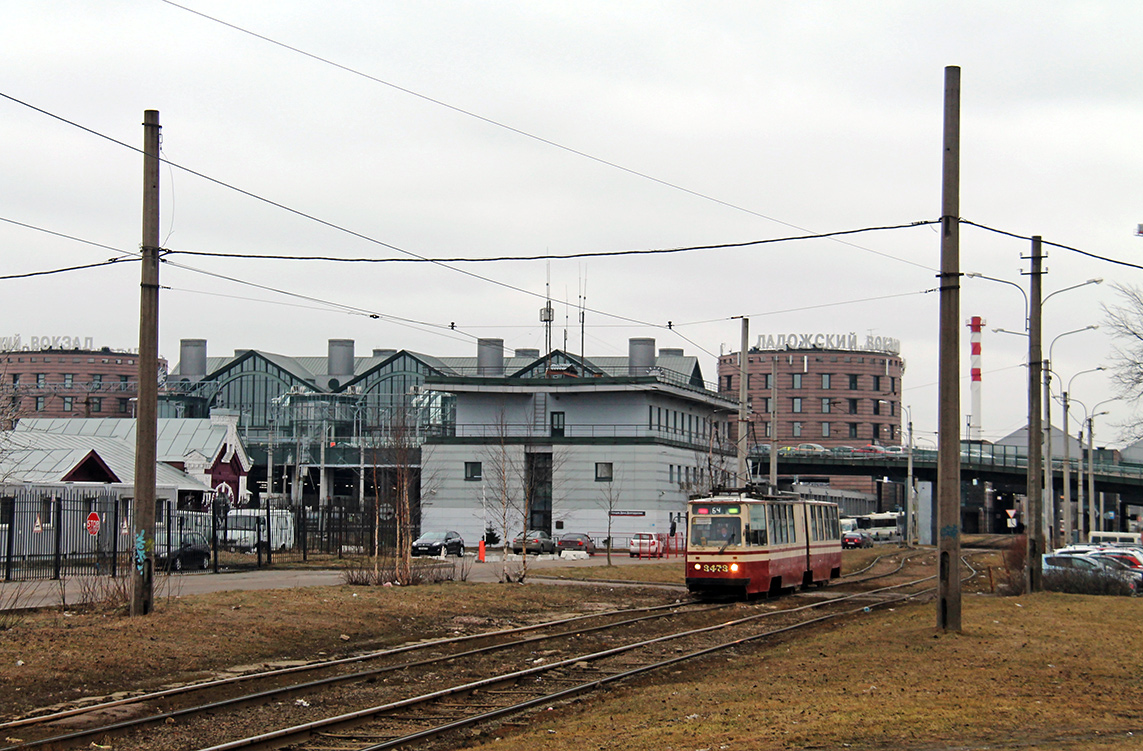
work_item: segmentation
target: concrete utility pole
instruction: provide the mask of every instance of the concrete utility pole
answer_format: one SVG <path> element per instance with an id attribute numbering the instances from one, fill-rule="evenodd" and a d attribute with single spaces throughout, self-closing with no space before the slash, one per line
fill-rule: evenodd
<path id="1" fill-rule="evenodd" d="M 749 323 L 748 318 L 742 316 L 741 321 L 740 375 L 739 394 L 737 456 L 737 470 L 738 488 L 745 489 L 750 482 L 750 474 L 748 464 L 748 443 L 749 417 L 747 408 L 748 390 L 748 345 Z"/>
<path id="2" fill-rule="evenodd" d="M 939 338 L 938 489 L 937 517 L 938 537 L 938 574 L 937 627 L 947 631 L 961 631 L 961 589 L 959 573 L 960 545 L 960 458 L 959 425 L 960 404 L 959 383 L 959 215 L 960 67 L 948 65 L 945 70 L 944 146 L 943 159 Z"/>
<path id="3" fill-rule="evenodd" d="M 158 358 L 159 247 L 160 124 L 158 110 L 146 110 L 144 114 L 144 145 L 141 290 L 136 425 L 136 447 L 134 481 L 134 560 L 133 591 L 130 612 L 132 616 L 147 615 L 153 610 L 154 569 L 154 539 L 156 487 Z"/>
<path id="4" fill-rule="evenodd" d="M 771 433 L 769 464 L 769 493 L 777 493 L 777 453 L 778 449 L 777 440 L 778 433 L 777 384 L 777 368 L 778 356 L 773 354 L 771 363 L 770 386 L 770 407 L 771 417 L 770 421 Z"/>
<path id="5" fill-rule="evenodd" d="M 1043 428 L 1041 420 L 1040 386 L 1043 364 L 1042 356 L 1041 319 L 1042 250 L 1040 236 L 1033 236 L 1032 241 L 1031 264 L 1029 287 L 1029 339 L 1028 436 L 1027 507 L 1025 511 L 1026 557 L 1026 570 L 1025 587 L 1027 592 L 1037 592 L 1042 590 L 1042 573 L 1041 556 L 1044 551 L 1044 536 L 1042 523 L 1043 499 L 1042 456 Z"/>

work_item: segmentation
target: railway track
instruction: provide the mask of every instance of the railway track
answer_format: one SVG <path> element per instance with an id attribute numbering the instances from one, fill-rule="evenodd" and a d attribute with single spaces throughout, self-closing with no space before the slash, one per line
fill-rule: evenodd
<path id="1" fill-rule="evenodd" d="M 586 615 L 525 627 L 412 644 L 400 648 L 211 681 L 25 719 L 0 725 L 0 738 L 24 738 L 10 749 L 65 749 L 109 745 L 139 749 L 278 749 L 365 749 L 393 747 L 487 723 L 494 723 L 542 704 L 565 701 L 608 684 L 761 639 L 778 638 L 793 631 L 927 594 L 930 577 L 910 577 L 902 570 L 920 556 L 904 555 L 891 572 L 849 579 L 814 593 L 829 592 L 808 605 L 798 598 L 742 604 L 687 603 Z M 901 583 L 870 589 L 868 581 L 894 574 L 906 577 Z"/>

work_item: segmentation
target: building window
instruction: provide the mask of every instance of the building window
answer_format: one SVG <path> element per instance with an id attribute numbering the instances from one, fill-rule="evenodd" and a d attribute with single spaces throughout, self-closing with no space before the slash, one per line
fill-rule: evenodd
<path id="1" fill-rule="evenodd" d="M 44 411 L 45 407 L 45 397 L 41 396 L 37 396 L 35 399 L 35 411 Z"/>
<path id="2" fill-rule="evenodd" d="M 91 412 L 102 412 L 102 398 L 89 398 L 88 404 L 89 403 Z"/>
<path id="3" fill-rule="evenodd" d="M 12 382 L 13 386 L 20 386 L 20 374 L 12 374 Z M 10 362 L 10 357 L 9 360 Z"/>
<path id="4" fill-rule="evenodd" d="M 849 374 L 848 376 L 849 390 L 859 390 L 859 375 L 855 374 Z"/>
<path id="5" fill-rule="evenodd" d="M 821 413 L 826 414 L 831 413 L 831 400 L 828 398 L 821 398 Z"/>
<path id="6" fill-rule="evenodd" d="M 772 413 L 771 405 L 771 401 L 769 397 L 762 397 L 760 400 L 760 405 L 763 413 Z"/>
<path id="7" fill-rule="evenodd" d="M 827 373 L 821 374 L 821 387 L 823 390 L 827 390 L 831 388 L 831 374 Z"/>
<path id="8" fill-rule="evenodd" d="M 118 399 L 118 412 L 124 414 L 129 413 L 129 399 Z"/>
<path id="9" fill-rule="evenodd" d="M 802 422 L 792 422 L 792 433 L 794 437 L 801 437 L 803 424 Z"/>
<path id="10" fill-rule="evenodd" d="M 858 399 L 847 399 L 848 407 L 848 414 L 858 414 Z"/>
<path id="11" fill-rule="evenodd" d="M 804 374 L 798 373 L 791 374 L 792 378 L 792 388 L 797 389 L 802 389 L 802 375 Z"/>
<path id="12" fill-rule="evenodd" d="M 36 386 L 43 388 L 46 384 L 46 374 L 42 373 L 36 373 Z"/>
<path id="13" fill-rule="evenodd" d="M 94 390 L 98 390 L 102 388 L 103 378 L 102 374 L 93 374 L 92 377 L 92 386 Z"/>
<path id="14" fill-rule="evenodd" d="M 725 391 L 733 391 L 732 380 L 733 376 L 729 375 L 725 375 Z"/>
<path id="15" fill-rule="evenodd" d="M 55 505 L 53 497 L 43 497 L 40 502 L 40 507 L 36 521 L 43 527 L 49 527 L 53 526 L 54 518 L 54 511 Z"/>
<path id="16" fill-rule="evenodd" d="M 565 433 L 565 412 L 552 412 L 550 417 L 551 419 L 551 437 L 564 437 Z"/>
<path id="17" fill-rule="evenodd" d="M 896 394 L 896 377 L 892 376 L 889 376 L 889 393 Z"/>
<path id="18" fill-rule="evenodd" d="M 872 436 L 875 441 L 879 441 L 881 438 L 881 427 L 882 427 L 880 423 L 873 423 L 872 428 Z"/>
<path id="19" fill-rule="evenodd" d="M 595 462 L 595 480 L 598 482 L 611 482 L 613 479 L 613 463 L 609 462 Z"/>
<path id="20" fill-rule="evenodd" d="M 802 409 L 803 401 L 802 397 L 793 397 L 791 401 L 792 401 L 792 413 L 800 413 L 804 410 Z"/>
<path id="21" fill-rule="evenodd" d="M 881 391 L 882 376 L 878 375 L 873 375 L 873 390 L 879 392 Z"/>
<path id="22" fill-rule="evenodd" d="M 125 388 L 129 381 L 129 376 L 125 375 L 120 375 L 119 380 L 121 387 Z"/>
<path id="23" fill-rule="evenodd" d="M 830 422 L 822 422 L 821 425 L 821 434 L 823 438 L 829 438 L 831 434 Z"/>
<path id="24" fill-rule="evenodd" d="M 477 481 L 482 480 L 482 463 L 478 461 L 466 461 L 464 464 L 464 469 L 465 473 L 464 478 L 467 481 Z"/>
<path id="25" fill-rule="evenodd" d="M 872 400 L 873 404 L 873 415 L 881 415 L 881 400 L 874 399 Z"/>
<path id="26" fill-rule="evenodd" d="M 66 397 L 62 397 L 62 407 L 65 412 L 71 412 L 73 405 L 73 398 L 69 396 L 64 396 Z"/>
<path id="27" fill-rule="evenodd" d="M 771 428 L 771 423 L 767 421 L 763 423 L 764 427 L 764 437 L 770 438 L 772 433 Z"/>
<path id="28" fill-rule="evenodd" d="M 70 373 L 63 374 L 64 382 L 64 386 L 69 388 L 73 386 L 74 375 Z"/>
<path id="29" fill-rule="evenodd" d="M 848 423 L 848 437 L 852 439 L 858 438 L 858 423 Z"/>

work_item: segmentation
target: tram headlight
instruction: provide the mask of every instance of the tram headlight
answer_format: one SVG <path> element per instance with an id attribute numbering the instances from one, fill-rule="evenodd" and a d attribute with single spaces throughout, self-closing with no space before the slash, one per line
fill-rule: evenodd
<path id="1" fill-rule="evenodd" d="M 695 570 L 701 570 L 701 564 L 697 563 L 694 565 Z"/>
<path id="2" fill-rule="evenodd" d="M 740 569 L 737 563 L 734 563 L 730 564 L 730 571 L 732 572 L 736 572 Z"/>

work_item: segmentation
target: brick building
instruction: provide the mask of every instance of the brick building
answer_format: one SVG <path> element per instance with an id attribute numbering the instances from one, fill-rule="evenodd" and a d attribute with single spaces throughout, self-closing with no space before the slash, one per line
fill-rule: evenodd
<path id="1" fill-rule="evenodd" d="M 83 417 L 132 417 L 137 388 L 138 359 L 136 354 L 104 347 L 98 350 L 68 349 L 25 350 L 0 352 L 0 395 L 4 400 L 4 417 L 9 421 L 21 417 L 56 418 Z M 159 377 L 166 372 L 166 362 L 161 359 Z"/>
<path id="2" fill-rule="evenodd" d="M 855 336 L 791 335 L 787 337 L 812 346 L 777 346 L 774 336 L 762 335 L 747 354 L 747 390 L 749 405 L 750 435 L 747 442 L 752 454 L 802 443 L 817 443 L 827 448 L 860 447 L 870 444 L 900 446 L 905 438 L 902 429 L 901 391 L 905 362 L 900 356 L 898 340 L 886 338 L 869 338 L 861 348 Z M 737 399 L 740 383 L 740 355 L 736 352 L 719 356 L 719 393 Z M 835 487 L 882 495 L 884 491 L 868 478 L 820 478 Z"/>

